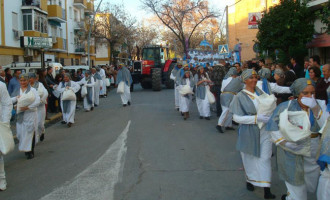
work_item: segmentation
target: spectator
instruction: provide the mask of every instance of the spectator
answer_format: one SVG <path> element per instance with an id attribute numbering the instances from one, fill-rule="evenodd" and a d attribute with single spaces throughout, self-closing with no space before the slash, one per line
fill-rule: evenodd
<path id="1" fill-rule="evenodd" d="M 297 78 L 303 78 L 304 76 L 304 68 L 300 65 L 297 63 L 297 58 L 295 57 L 291 57 L 290 61 L 294 71 Z"/>
<path id="2" fill-rule="evenodd" d="M 324 77 L 325 78 L 321 78 L 321 72 L 317 69 L 319 68 L 313 68 L 315 67 L 310 68 L 310 71 L 316 70 L 315 76 L 317 76 L 319 77 L 317 81 L 316 82 L 315 93 L 315 97 L 316 99 L 325 100 L 327 104 L 328 102 L 327 90 L 330 84 L 329 80 L 330 74 L 330 66 L 329 64 L 325 64 L 322 69 Z M 312 75 L 310 74 L 311 79 L 312 79 Z"/>
<path id="3" fill-rule="evenodd" d="M 320 57 L 317 55 L 313 55 L 315 56 L 311 56 L 309 59 L 309 66 L 312 67 L 318 67 L 321 71 L 322 69 L 320 63 Z M 309 79 L 310 78 L 309 76 L 309 72 L 307 69 L 305 76 L 305 78 Z M 322 73 L 321 76 L 322 77 L 323 77 Z"/>
<path id="4" fill-rule="evenodd" d="M 241 65 L 240 63 L 235 63 L 234 66 L 236 67 L 237 71 L 237 76 L 240 76 L 242 72 Z"/>
<path id="5" fill-rule="evenodd" d="M 5 71 L 6 80 L 7 86 L 12 78 L 11 71 L 11 69 L 10 68 L 6 68 Z"/>
<path id="6" fill-rule="evenodd" d="M 49 88 L 49 92 L 50 96 L 48 100 L 48 104 L 49 112 L 52 113 L 56 113 L 57 111 L 56 105 L 55 103 L 57 98 L 53 95 L 54 87 L 56 84 L 56 82 L 52 74 L 53 70 L 52 66 L 47 68 L 46 82 Z"/>
<path id="7" fill-rule="evenodd" d="M 309 60 L 307 59 L 305 59 L 304 64 L 304 73 L 305 75 L 308 70 L 310 66 L 309 65 Z"/>
<path id="8" fill-rule="evenodd" d="M 222 81 L 224 78 L 226 74 L 226 70 L 224 65 L 222 65 L 226 62 L 222 59 L 221 58 L 220 63 L 222 64 L 214 66 L 213 70 L 210 74 L 210 78 L 211 80 L 214 84 L 211 89 L 211 90 L 216 96 L 216 104 L 217 116 L 220 117 L 222 110 L 220 102 L 221 88 Z"/>
<path id="9" fill-rule="evenodd" d="M 21 73 L 21 71 L 19 70 L 14 70 L 14 77 L 10 79 L 10 81 L 8 87 L 8 91 L 10 95 L 16 90 L 19 90 L 20 86 L 19 77 Z"/>
<path id="10" fill-rule="evenodd" d="M 309 71 L 309 75 L 310 79 L 315 83 L 313 84 L 317 84 L 317 83 L 321 77 L 321 72 L 319 68 L 314 66 L 315 67 L 310 67 L 308 71 Z"/>

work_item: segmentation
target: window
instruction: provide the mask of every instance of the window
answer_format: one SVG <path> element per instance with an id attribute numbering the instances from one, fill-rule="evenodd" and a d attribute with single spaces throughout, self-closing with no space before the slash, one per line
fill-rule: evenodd
<path id="1" fill-rule="evenodd" d="M 55 26 L 51 26 L 51 33 L 52 37 L 57 37 L 57 27 Z"/>
<path id="2" fill-rule="evenodd" d="M 70 37 L 71 44 L 74 44 L 74 36 L 73 32 L 70 32 L 70 35 L 71 39 Z"/>
<path id="3" fill-rule="evenodd" d="M 74 21 L 77 21 L 75 22 L 79 21 L 78 16 L 78 14 L 77 10 L 74 10 Z"/>
<path id="4" fill-rule="evenodd" d="M 33 30 L 33 26 L 32 23 L 33 25 L 32 17 L 32 13 L 23 13 L 23 28 L 25 31 L 28 30 Z"/>
<path id="5" fill-rule="evenodd" d="M 59 28 L 59 37 L 63 38 L 63 29 L 61 28 Z"/>
<path id="6" fill-rule="evenodd" d="M 69 15 L 71 20 L 72 18 L 73 13 L 72 14 L 73 10 L 72 12 L 72 7 L 70 5 L 69 10 Z"/>
<path id="7" fill-rule="evenodd" d="M 14 12 L 12 12 L 12 26 L 13 30 L 18 30 L 18 14 Z"/>
<path id="8" fill-rule="evenodd" d="M 47 21 L 46 16 L 37 12 L 35 12 L 34 15 L 34 30 L 37 31 L 41 32 L 42 33 L 47 33 L 48 31 L 48 25 Z"/>

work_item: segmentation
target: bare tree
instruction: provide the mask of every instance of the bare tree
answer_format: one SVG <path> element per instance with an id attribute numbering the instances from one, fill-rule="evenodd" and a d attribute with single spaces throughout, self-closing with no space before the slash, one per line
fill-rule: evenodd
<path id="1" fill-rule="evenodd" d="M 213 18 L 217 16 L 217 14 L 209 9 L 207 0 L 141 0 L 145 7 L 152 11 L 165 26 L 171 30 L 183 47 L 183 53 L 187 53 L 187 49 L 186 42 L 188 42 L 188 49 L 189 47 L 189 43 L 194 33 L 199 25 L 209 18 Z"/>
<path id="2" fill-rule="evenodd" d="M 109 43 L 110 49 L 110 62 L 112 63 L 111 57 L 113 58 L 115 47 L 118 45 L 128 44 L 127 40 L 132 37 L 134 27 L 136 20 L 129 15 L 125 10 L 125 8 L 122 4 L 118 5 L 108 3 L 105 7 L 105 9 L 101 11 L 102 12 L 96 15 L 93 34 L 98 41 L 105 41 Z"/>
<path id="3" fill-rule="evenodd" d="M 137 53 L 136 51 L 137 60 L 140 60 L 141 52 L 142 54 L 141 49 L 146 46 L 152 44 L 158 36 L 158 33 L 153 28 L 147 27 L 142 24 L 143 25 L 139 25 L 139 26 L 136 30 L 136 38 L 135 38 Z"/>

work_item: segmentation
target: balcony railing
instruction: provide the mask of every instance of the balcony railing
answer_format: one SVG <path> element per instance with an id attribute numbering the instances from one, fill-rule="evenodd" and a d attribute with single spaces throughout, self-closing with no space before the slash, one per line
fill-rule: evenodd
<path id="1" fill-rule="evenodd" d="M 86 51 L 85 46 L 83 45 L 76 45 L 75 48 L 75 52 L 78 53 L 85 53 Z"/>

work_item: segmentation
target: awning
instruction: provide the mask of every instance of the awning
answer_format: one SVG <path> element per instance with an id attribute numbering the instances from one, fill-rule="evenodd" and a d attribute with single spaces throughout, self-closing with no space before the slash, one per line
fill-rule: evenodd
<path id="1" fill-rule="evenodd" d="M 325 33 L 324 34 L 314 35 L 314 37 L 311 42 L 307 43 L 307 45 L 305 45 L 309 48 L 318 47 L 330 47 L 330 35 L 329 35 Z"/>

